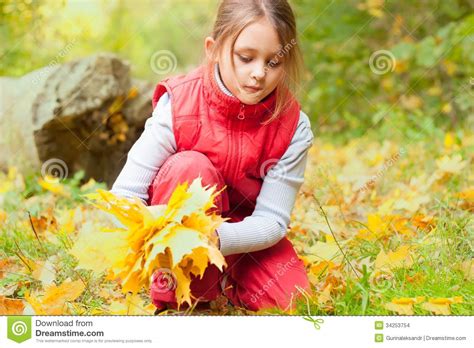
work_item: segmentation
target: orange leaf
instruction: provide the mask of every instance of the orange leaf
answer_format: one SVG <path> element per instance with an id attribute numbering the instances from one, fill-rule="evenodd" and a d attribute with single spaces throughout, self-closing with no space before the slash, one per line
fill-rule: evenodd
<path id="1" fill-rule="evenodd" d="M 85 288 L 83 282 L 79 280 L 75 281 L 65 280 L 60 286 L 52 285 L 47 288 L 43 296 L 39 297 L 36 295 L 30 295 L 30 293 L 25 293 L 25 298 L 30 304 L 37 315 L 61 315 L 68 311 L 67 310 L 65 304 L 68 302 L 73 301 L 81 295 Z"/>
<path id="2" fill-rule="evenodd" d="M 24 300 L 7 298 L 3 296 L 0 296 L 0 315 L 19 315 L 23 314 L 23 312 L 25 305 L 23 301 Z"/>

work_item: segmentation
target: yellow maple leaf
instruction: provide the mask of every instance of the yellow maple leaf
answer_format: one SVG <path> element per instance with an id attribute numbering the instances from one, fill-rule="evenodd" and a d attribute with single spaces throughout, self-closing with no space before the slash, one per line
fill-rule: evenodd
<path id="1" fill-rule="evenodd" d="M 413 309 L 413 305 L 419 303 L 423 302 L 426 298 L 423 296 L 417 296 L 419 297 L 411 298 L 395 298 L 390 302 L 385 304 L 384 307 L 389 310 L 397 313 L 403 315 L 413 315 L 414 313 Z"/>
<path id="2" fill-rule="evenodd" d="M 310 272 L 318 277 L 324 275 L 334 269 L 338 269 L 341 265 L 337 265 L 331 261 L 317 261 L 317 262 L 313 264 L 310 268 Z"/>
<path id="3" fill-rule="evenodd" d="M 81 259 L 80 263 L 89 267 L 99 266 L 96 270 L 110 269 L 113 275 L 121 280 L 122 291 L 136 293 L 144 287 L 148 287 L 153 274 L 157 269 L 166 268 L 176 280 L 176 298 L 179 305 L 185 302 L 192 304 L 192 296 L 190 292 L 190 284 L 192 275 L 201 277 L 209 264 L 215 264 L 221 271 L 226 264 L 225 260 L 217 247 L 217 238 L 213 232 L 225 219 L 214 212 L 210 212 L 215 206 L 214 199 L 220 192 L 215 192 L 215 187 L 203 187 L 201 178 L 197 178 L 189 186 L 187 182 L 177 186 L 166 205 L 146 207 L 138 198 L 130 199 L 116 196 L 108 191 L 100 190 L 96 193 L 85 195 L 95 202 L 95 206 L 113 215 L 124 225 L 125 229 L 111 229 L 110 236 L 119 235 L 115 247 L 110 247 L 110 253 L 105 252 L 101 262 L 90 263 L 80 254 L 85 254 L 85 250 L 91 250 L 87 236 L 80 239 L 81 244 L 74 250 L 74 254 Z M 103 246 L 108 243 L 115 243 L 110 240 L 104 241 L 95 240 L 96 244 Z"/>
<path id="4" fill-rule="evenodd" d="M 359 230 L 356 236 L 358 238 L 371 241 L 388 236 L 390 233 L 388 226 L 388 222 L 379 215 L 377 214 L 369 214 L 367 218 L 367 227 Z"/>
<path id="5" fill-rule="evenodd" d="M 33 295 L 28 292 L 25 295 L 25 299 L 31 305 L 36 315 L 58 315 L 67 314 L 66 302 L 73 301 L 81 295 L 85 288 L 84 282 L 77 280 L 77 281 L 65 280 L 59 287 L 54 284 L 47 287 L 42 297 L 37 294 Z"/>
<path id="6" fill-rule="evenodd" d="M 405 210 L 411 213 L 414 213 L 418 211 L 422 205 L 429 203 L 431 199 L 429 194 L 416 194 L 411 197 L 403 198 L 401 198 L 395 201 L 393 206 L 395 210 L 396 209 Z"/>
<path id="7" fill-rule="evenodd" d="M 462 199 L 470 202 L 474 202 L 474 187 L 470 187 L 458 193 L 457 196 L 458 197 Z"/>
<path id="8" fill-rule="evenodd" d="M 451 309 L 450 305 L 454 303 L 462 303 L 464 299 L 460 296 L 456 296 L 451 298 L 430 298 L 427 302 L 422 304 L 422 308 L 435 314 L 440 315 L 451 315 Z"/>
<path id="9" fill-rule="evenodd" d="M 387 270 L 389 271 L 398 268 L 407 268 L 413 265 L 413 260 L 410 253 L 412 249 L 407 245 L 402 245 L 395 251 L 390 251 L 387 253 L 383 250 L 380 251 L 376 258 L 375 263 L 375 271 Z"/>
<path id="10" fill-rule="evenodd" d="M 468 161 L 463 161 L 461 155 L 456 154 L 451 157 L 447 156 L 443 156 L 443 157 L 436 160 L 436 164 L 438 168 L 436 172 L 437 172 L 440 180 L 444 177 L 448 175 L 452 175 L 459 174 L 467 165 Z"/>
<path id="11" fill-rule="evenodd" d="M 64 185 L 59 182 L 59 179 L 55 178 L 54 176 L 46 175 L 47 176 L 43 179 L 44 178 L 39 178 L 38 180 L 38 184 L 44 189 L 53 193 L 60 196 L 69 197 L 71 196 L 71 194 Z"/>
<path id="12" fill-rule="evenodd" d="M 60 232 L 62 232 L 66 234 L 70 234 L 74 232 L 76 227 L 75 225 L 75 221 L 77 208 L 75 209 L 58 210 L 57 213 L 57 219 L 59 226 Z"/>
<path id="13" fill-rule="evenodd" d="M 60 183 L 58 179 L 52 176 L 46 175 L 45 179 L 41 178 L 38 179 L 38 183 L 42 188 L 51 192 L 57 195 L 63 196 L 66 197 L 70 197 L 70 193 L 63 184 Z"/>
<path id="14" fill-rule="evenodd" d="M 415 236 L 415 232 L 408 226 L 408 219 L 400 215 L 387 215 L 386 218 L 389 222 L 389 224 L 392 230 L 397 233 L 401 235 L 406 239 L 412 238 Z"/>
<path id="15" fill-rule="evenodd" d="M 127 252 L 129 248 L 126 240 L 126 236 L 125 232 L 118 230 L 113 233 L 107 232 L 97 233 L 98 227 L 90 220 L 82 225 L 78 234 L 78 238 L 70 252 L 74 256 L 78 259 L 81 268 L 90 269 L 97 273 L 103 272 L 110 268 L 113 269 L 120 269 L 124 266 L 121 261 L 123 257 Z"/>
<path id="16" fill-rule="evenodd" d="M 343 256 L 339 247 L 335 241 L 326 243 L 324 242 L 317 241 L 313 246 L 306 248 L 306 258 L 313 263 L 324 261 L 331 261 L 335 263 L 342 263 Z M 340 243 L 344 243 L 343 241 Z"/>

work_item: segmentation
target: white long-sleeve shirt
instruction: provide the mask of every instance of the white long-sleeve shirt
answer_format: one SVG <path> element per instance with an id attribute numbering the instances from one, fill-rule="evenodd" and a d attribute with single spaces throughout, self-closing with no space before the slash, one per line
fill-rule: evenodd
<path id="1" fill-rule="evenodd" d="M 220 242 L 220 250 L 224 256 L 261 250 L 272 246 L 281 240 L 286 234 L 295 200 L 303 181 L 307 158 L 307 153 L 313 142 L 313 135 L 308 117 L 302 110 L 295 133 L 287 150 L 276 165 L 267 173 L 256 202 L 256 206 L 253 213 L 239 222 L 224 222 L 217 230 Z M 148 189 L 164 161 L 178 150 L 176 144 L 172 126 L 171 102 L 168 93 L 164 93 L 159 100 L 150 118 L 146 120 L 144 132 L 129 151 L 126 163 L 113 185 L 111 192 L 126 197 L 137 197 L 143 200 L 145 204 L 148 198 Z M 217 63 L 215 73 L 216 82 L 224 93 L 232 96 L 221 80 Z"/>

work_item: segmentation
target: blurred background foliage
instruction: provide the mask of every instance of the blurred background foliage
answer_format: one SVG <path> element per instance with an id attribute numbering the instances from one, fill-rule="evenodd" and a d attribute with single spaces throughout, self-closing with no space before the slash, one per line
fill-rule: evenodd
<path id="1" fill-rule="evenodd" d="M 435 136 L 437 132 L 451 131 L 461 138 L 464 130 L 474 128 L 473 104 L 474 88 L 474 0 L 429 0 L 407 1 L 361 0 L 290 0 L 296 13 L 299 32 L 304 54 L 306 74 L 297 92 L 305 112 L 311 117 L 316 136 L 342 141 L 368 133 L 382 139 L 388 137 L 414 140 Z M 157 76 L 150 67 L 150 59 L 154 52 L 164 49 L 172 51 L 177 58 L 178 68 L 172 74 L 189 71 L 204 60 L 203 41 L 211 30 L 218 3 L 216 0 L 179 1 L 175 0 L 127 0 L 104 1 L 82 0 L 0 0 L 0 32 L 2 38 L 0 76 L 20 76 L 32 70 L 105 51 L 115 52 L 130 62 L 134 77 L 157 82 L 166 76 Z M 370 57 L 379 50 L 387 50 L 394 58 L 394 64 L 383 74 L 374 73 L 369 63 Z"/>

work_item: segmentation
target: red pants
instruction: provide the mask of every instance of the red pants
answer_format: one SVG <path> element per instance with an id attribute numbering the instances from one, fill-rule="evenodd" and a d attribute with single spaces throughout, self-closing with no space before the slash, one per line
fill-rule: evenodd
<path id="1" fill-rule="evenodd" d="M 209 266 L 201 279 L 192 277 L 191 286 L 191 294 L 203 302 L 211 301 L 223 294 L 235 305 L 255 311 L 273 307 L 278 307 L 283 310 L 294 309 L 295 299 L 300 294 L 295 287 L 297 285 L 310 293 L 310 286 L 303 262 L 298 257 L 290 241 L 286 237 L 270 248 L 254 252 L 230 255 L 225 257 L 228 266 L 222 272 L 214 265 Z M 194 151 L 181 151 L 169 157 L 160 169 L 149 190 L 149 205 L 166 204 L 177 185 L 186 181 L 190 184 L 196 177 L 201 176 L 203 185 L 217 185 L 217 189 L 221 189 L 224 185 L 224 181 L 221 175 L 211 162 L 204 154 Z M 153 282 L 151 286 L 151 297 L 154 304 L 159 308 L 164 308 L 167 302 L 172 308 L 176 308 L 175 290 L 163 290 L 159 283 Z M 225 212 L 229 209 L 227 194 L 225 190 L 216 198 L 215 203 L 220 212 Z"/>

